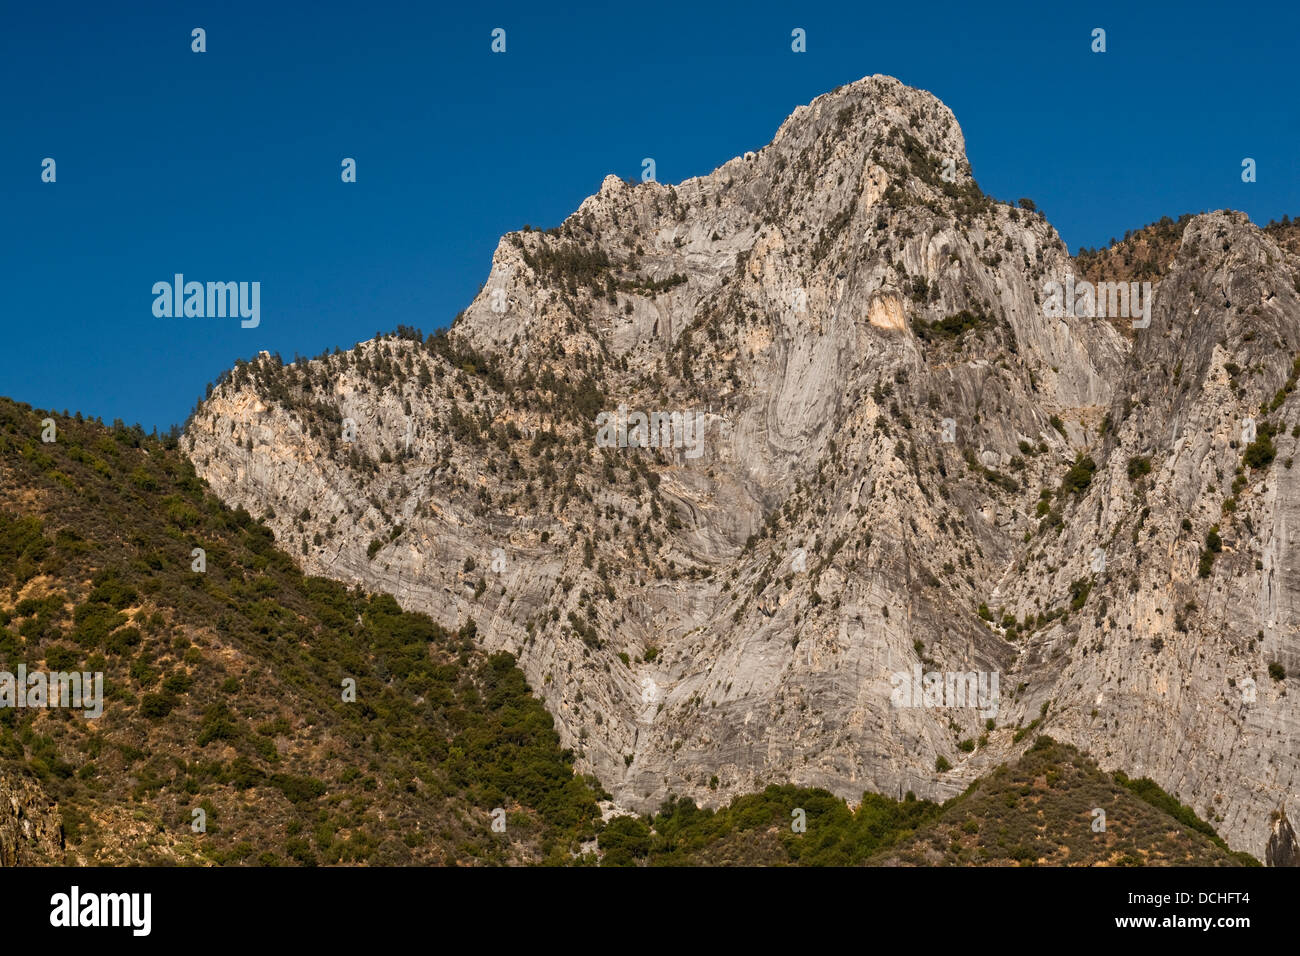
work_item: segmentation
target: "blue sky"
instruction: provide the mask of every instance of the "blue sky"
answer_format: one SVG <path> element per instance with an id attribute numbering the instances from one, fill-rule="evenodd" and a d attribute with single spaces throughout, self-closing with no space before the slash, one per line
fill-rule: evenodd
<path id="1" fill-rule="evenodd" d="M 643 157 L 654 157 L 659 181 L 679 182 L 766 143 L 791 109 L 842 83 L 880 72 L 934 93 L 952 108 L 963 128 L 975 176 L 985 191 L 1001 199 L 1033 197 L 1072 249 L 1099 244 L 1161 216 L 1226 207 L 1245 210 L 1257 223 L 1300 213 L 1300 144 L 1293 51 L 1300 19 L 1294 4 L 1044 4 L 890 3 L 596 4 L 476 3 L 447 8 L 435 3 L 80 3 L 8 4 L 0 26 L 0 283 L 6 349 L 0 350 L 0 393 L 36 405 L 160 427 L 183 420 L 207 383 L 236 360 L 264 349 L 307 356 L 407 324 L 430 331 L 447 324 L 480 288 L 500 234 L 523 225 L 555 226 L 611 173 L 638 177 Z M 178 272 L 198 281 L 261 281 L 261 324 L 244 330 L 237 319 L 155 318 L 151 288 Z M 339 181 L 343 157 L 358 161 L 357 183 Z M 1107 53 L 1089 50 L 1094 26 L 1107 29 Z M 207 53 L 190 52 L 193 27 L 207 30 Z M 1258 182 L 1241 182 L 1242 158 L 1257 160 Z M 807 30 L 807 53 L 790 52 L 793 28 Z M 489 50 L 494 27 L 506 29 L 506 54 Z M 44 157 L 57 161 L 57 182 L 40 182 Z"/>

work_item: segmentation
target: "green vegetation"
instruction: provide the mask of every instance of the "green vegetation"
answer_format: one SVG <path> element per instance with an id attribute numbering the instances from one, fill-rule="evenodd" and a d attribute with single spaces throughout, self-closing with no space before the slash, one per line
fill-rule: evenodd
<path id="1" fill-rule="evenodd" d="M 1126 231 L 1122 240 L 1111 239 L 1108 247 L 1103 249 L 1081 248 L 1075 257 L 1082 274 L 1082 278 L 1094 283 L 1101 281 L 1132 281 L 1146 279 L 1158 279 L 1165 275 L 1178 251 L 1186 225 L 1191 219 L 1191 214 L 1183 214 L 1176 221 L 1167 215 L 1157 222 L 1137 229 Z"/>
<path id="2" fill-rule="evenodd" d="M 1152 469 L 1151 460 L 1149 456 L 1136 456 L 1129 459 L 1127 466 L 1127 475 L 1130 481 L 1135 481 L 1149 474 Z"/>
<path id="3" fill-rule="evenodd" d="M 1084 605 L 1091 590 L 1093 582 L 1090 578 L 1080 578 L 1072 583 L 1070 589 L 1070 606 L 1071 610 L 1076 611 L 1080 610 Z"/>
<path id="4" fill-rule="evenodd" d="M 660 292 L 671 290 L 677 286 L 685 284 L 688 280 L 684 274 L 675 273 L 664 279 L 658 280 L 651 280 L 639 278 L 631 280 L 624 280 L 617 283 L 617 288 L 628 292 L 656 294 Z"/>
<path id="5" fill-rule="evenodd" d="M 1081 454 L 1063 479 L 1061 489 L 1062 493 L 1081 495 L 1088 487 L 1096 470 L 1096 464 L 1092 458 Z"/>
<path id="6" fill-rule="evenodd" d="M 1198 573 L 1200 577 L 1205 578 L 1210 576 L 1217 555 L 1222 549 L 1222 541 L 1218 532 L 1220 528 L 1216 525 L 1209 529 L 1205 538 L 1205 546 L 1200 555 Z"/>
<path id="7" fill-rule="evenodd" d="M 894 169 L 904 178 L 912 178 L 924 182 L 952 201 L 950 210 L 945 209 L 936 201 L 923 199 L 918 202 L 937 213 L 956 216 L 959 220 L 971 220 L 990 211 L 993 207 L 993 200 L 982 192 L 964 163 L 959 165 L 960 176 L 958 182 L 950 182 L 940 175 L 941 161 L 919 140 L 906 129 L 895 125 L 886 138 L 886 144 L 900 148 L 906 169 L 899 169 L 880 156 L 880 161 L 889 168 Z M 886 200 L 898 208 L 915 201 L 908 192 L 891 183 L 886 192 Z"/>
<path id="8" fill-rule="evenodd" d="M 367 595 L 326 579 L 304 577 L 263 524 L 213 499 L 174 444 L 129 428 L 58 418 L 58 442 L 40 442 L 40 413 L 0 399 L 0 463 L 10 478 L 0 490 L 0 665 L 103 671 L 105 678 L 104 716 L 94 721 L 64 710 L 0 709 L 0 764 L 44 787 L 74 826 L 66 835 L 68 863 L 237 863 L 257 848 L 262 863 L 379 863 L 568 862 L 581 842 L 597 834 L 599 789 L 573 773 L 572 754 L 561 749 L 550 717 L 508 654 L 488 655 L 474 648 L 474 621 L 449 632 L 423 615 L 404 613 L 390 595 Z M 188 808 L 204 804 L 221 824 L 193 834 Z M 492 832 L 490 813 L 497 806 L 509 811 L 509 836 Z M 191 571 L 191 549 L 206 550 L 206 573 Z M 343 699 L 346 680 L 355 681 L 355 702 Z"/>
<path id="9" fill-rule="evenodd" d="M 1032 865 L 1039 862 L 1061 865 L 1176 865 L 1259 866 L 1254 857 L 1229 850 L 1212 828 L 1150 781 L 1130 781 L 1121 774 L 1111 777 L 1077 749 L 1041 736 L 1017 764 L 1001 766 L 943 805 L 917 800 L 909 793 L 901 802 L 867 792 L 856 811 L 826 791 L 771 785 L 761 793 L 741 796 L 719 810 L 700 809 L 690 800 L 673 797 L 651 818 L 614 817 L 598 837 L 604 865 L 934 865 Z M 1094 807 L 1106 811 L 1105 831 L 1093 831 Z M 976 743 L 968 739 L 959 744 L 960 751 L 973 752 Z M 806 832 L 798 832 L 791 824 L 800 818 L 801 810 Z M 942 771 L 948 762 L 940 756 L 936 766 Z"/>
<path id="10" fill-rule="evenodd" d="M 1197 816 L 1193 810 L 1175 799 L 1149 778 L 1131 780 L 1122 773 L 1116 772 L 1115 777 L 1116 782 L 1123 786 L 1147 803 L 1163 812 L 1189 829 L 1208 836 L 1215 846 L 1231 855 L 1238 864 L 1258 866 L 1259 862 L 1248 854 L 1231 851 L 1227 844 L 1217 834 L 1211 825 Z"/>
<path id="11" fill-rule="evenodd" d="M 1130 781 L 1122 775 L 1109 776 L 1075 748 L 1042 735 L 1016 764 L 1001 766 L 943 805 L 941 812 L 891 848 L 872 857 L 871 864 L 938 865 L 1174 865 L 1259 866 L 1254 857 L 1229 850 L 1210 826 L 1148 780 Z M 1105 831 L 1093 830 L 1095 808 L 1105 812 Z"/>
<path id="12" fill-rule="evenodd" d="M 914 328 L 918 336 L 925 341 L 955 339 L 969 331 L 994 327 L 995 323 L 991 317 L 982 311 L 972 311 L 964 309 L 955 314 L 934 322 L 928 322 L 918 319 L 914 322 Z"/>
<path id="13" fill-rule="evenodd" d="M 907 836 L 939 812 L 939 805 L 908 796 L 900 802 L 868 792 L 855 812 L 850 810 L 845 801 L 824 790 L 770 785 L 762 793 L 740 796 L 720 810 L 700 809 L 689 799 L 671 798 L 646 822 L 633 818 L 613 818 L 599 837 L 600 848 L 607 853 L 603 865 L 753 865 L 794 864 L 818 866 L 856 865 Z M 806 833 L 792 830 L 796 810 L 803 810 Z"/>
<path id="14" fill-rule="evenodd" d="M 301 573 L 264 524 L 215 500 L 171 440 L 145 436 L 141 430 L 61 418 L 58 443 L 40 443 L 39 412 L 0 399 L 0 462 L 13 479 L 0 488 L 0 666 L 40 663 L 57 670 L 82 666 L 106 672 L 106 716 L 98 723 L 57 711 L 0 711 L 0 762 L 41 785 L 61 805 L 67 845 L 66 863 L 581 863 L 580 844 L 597 838 L 606 865 L 769 863 L 840 865 L 899 860 L 986 863 L 1157 861 L 1236 862 L 1200 827 L 1121 787 L 1075 752 L 1043 738 L 1017 767 L 1004 767 L 945 805 L 866 794 L 857 810 L 823 790 L 773 786 L 712 811 L 674 797 L 654 816 L 598 821 L 599 784 L 573 774 L 573 754 L 561 749 L 551 720 L 509 655 L 477 651 L 472 618 L 450 631 L 394 602 Z M 1120 809 L 1110 818 L 1134 825 L 1096 850 L 1078 805 L 1099 786 Z M 1096 465 L 1081 455 L 1061 489 L 1077 495 L 1090 483 Z M 188 809 L 203 805 L 212 824 L 205 835 L 190 832 Z M 1084 607 L 1092 581 L 1071 585 L 1071 608 Z M 569 623 L 589 643 L 599 640 L 589 622 L 574 614 Z M 491 376 L 490 366 L 461 353 L 468 374 Z M 492 832 L 490 813 L 506 810 L 508 834 Z M 206 573 L 190 570 L 192 548 L 206 550 Z M 796 808 L 806 817 L 806 833 L 790 829 Z M 976 742 L 966 737 L 956 750 L 973 753 Z M 339 693 L 355 680 L 355 702 Z M 1042 719 L 1015 732 L 1023 740 Z M 941 755 L 936 772 L 953 766 Z"/>
<path id="15" fill-rule="evenodd" d="M 568 290 L 571 294 L 576 293 L 578 287 L 586 287 L 599 294 L 605 292 L 605 281 L 613 264 L 605 251 L 597 247 L 588 249 L 574 242 L 551 243 L 544 241 L 536 250 L 531 252 L 525 247 L 523 257 L 525 263 L 542 277 L 545 282 Z"/>
<path id="16" fill-rule="evenodd" d="M 987 481 L 1011 493 L 1019 492 L 1020 486 L 1015 479 L 983 465 L 978 459 L 972 449 L 967 448 L 964 452 L 964 456 L 968 469 L 983 477 Z"/>
<path id="17" fill-rule="evenodd" d="M 1272 440 L 1276 433 L 1275 426 L 1268 422 L 1261 422 L 1257 427 L 1255 440 L 1248 445 L 1243 456 L 1244 463 L 1252 469 L 1260 469 L 1268 467 L 1276 457 L 1276 448 Z"/>

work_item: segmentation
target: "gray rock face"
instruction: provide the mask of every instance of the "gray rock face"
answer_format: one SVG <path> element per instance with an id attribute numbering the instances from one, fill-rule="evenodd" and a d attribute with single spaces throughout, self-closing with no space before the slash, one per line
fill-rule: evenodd
<path id="1" fill-rule="evenodd" d="M 1300 844 L 1293 828 L 1283 812 L 1279 812 L 1273 820 L 1272 831 L 1265 852 L 1265 863 L 1271 867 L 1293 867 L 1300 866 Z"/>
<path id="2" fill-rule="evenodd" d="M 1152 778 L 1213 822 L 1232 846 L 1263 856 L 1275 808 L 1298 797 L 1300 713 L 1287 687 L 1300 668 L 1300 489 L 1289 463 L 1300 418 L 1289 392 L 1300 335 L 1297 261 L 1236 212 L 1194 218 L 1175 262 L 1156 288 L 1150 324 L 1050 313 L 1048 283 L 1074 271 L 1064 245 L 1043 216 L 990 201 L 973 185 L 957 121 L 933 96 L 872 76 L 800 106 L 766 148 L 675 186 L 608 179 L 557 231 L 512 233 L 499 243 L 486 284 L 445 337 L 429 343 L 394 335 L 295 366 L 265 356 L 221 382 L 187 429 L 185 444 L 200 473 L 226 501 L 262 515 L 308 571 L 380 590 L 454 628 L 473 618 L 480 643 L 514 653 L 580 760 L 625 807 L 654 808 L 672 791 L 712 805 L 775 781 L 823 787 L 856 800 L 864 791 L 946 798 L 1047 732 L 1093 753 L 1105 768 Z M 968 674 L 997 700 L 957 701 L 923 684 L 919 673 Z M 674 427 L 620 439 L 606 417 L 626 412 L 678 412 Z M 1215 525 L 1219 550 L 1202 577 L 1202 552 Z M 1272 463 L 1257 439 L 1272 431 Z"/>

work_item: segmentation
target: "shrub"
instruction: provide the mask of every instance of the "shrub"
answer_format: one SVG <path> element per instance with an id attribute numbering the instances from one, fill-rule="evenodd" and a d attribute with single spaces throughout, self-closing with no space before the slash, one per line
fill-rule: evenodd
<path id="1" fill-rule="evenodd" d="M 1078 495 L 1087 489 L 1096 470 L 1096 464 L 1091 457 L 1081 455 L 1063 479 L 1062 491 Z"/>
<path id="2" fill-rule="evenodd" d="M 927 322 L 918 319 L 914 323 L 914 327 L 919 337 L 926 341 L 937 338 L 942 339 L 956 339 L 968 331 L 984 328 L 992 325 L 993 321 L 988 315 L 977 311 L 962 310 L 955 314 L 934 322 Z"/>
<path id="3" fill-rule="evenodd" d="M 80 654 L 74 649 L 65 645 L 54 645 L 45 650 L 45 661 L 48 668 L 54 671 L 67 671 L 72 669 L 74 664 L 79 660 Z"/>
<path id="4" fill-rule="evenodd" d="M 1152 469 L 1151 458 L 1144 456 L 1136 456 L 1129 459 L 1127 466 L 1127 475 L 1130 481 L 1134 481 L 1150 473 Z"/>
<path id="5" fill-rule="evenodd" d="M 148 693 L 143 695 L 140 701 L 140 711 L 143 716 L 152 719 L 160 719 L 168 715 L 177 703 L 177 699 L 172 694 L 164 693 Z"/>
<path id="6" fill-rule="evenodd" d="M 604 854 L 602 866 L 635 866 L 638 860 L 648 856 L 651 846 L 651 836 L 649 827 L 646 822 L 637 817 L 625 816 L 618 816 L 611 819 L 598 837 L 598 844 Z"/>
<path id="7" fill-rule="evenodd" d="M 1257 427 L 1256 439 L 1247 446 L 1243 459 L 1245 464 L 1254 469 L 1266 468 L 1276 458 L 1276 448 L 1271 440 L 1275 429 L 1270 423 L 1264 422 Z"/>
<path id="8" fill-rule="evenodd" d="M 326 786 L 322 781 L 312 778 L 280 773 L 271 775 L 269 782 L 272 786 L 280 790 L 291 803 L 304 803 L 309 802 L 323 795 L 326 791 Z"/>
<path id="9" fill-rule="evenodd" d="M 1198 575 L 1202 578 L 1208 578 L 1212 572 L 1213 565 L 1215 560 L 1215 554 L 1209 550 L 1205 550 L 1201 552 L 1198 568 Z"/>

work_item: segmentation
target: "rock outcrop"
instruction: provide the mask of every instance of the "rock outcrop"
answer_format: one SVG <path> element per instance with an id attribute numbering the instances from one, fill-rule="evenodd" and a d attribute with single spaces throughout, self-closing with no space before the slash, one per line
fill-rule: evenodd
<path id="1" fill-rule="evenodd" d="M 1273 816 L 1272 831 L 1265 850 L 1265 864 L 1271 867 L 1293 867 L 1300 866 L 1300 843 L 1284 811 L 1279 811 Z"/>
<path id="2" fill-rule="evenodd" d="M 15 775 L 2 775 L 0 779 L 0 867 L 59 864 L 63 862 L 64 839 L 56 805 L 35 781 Z"/>
<path id="3" fill-rule="evenodd" d="M 991 201 L 974 185 L 957 121 L 932 95 L 872 76 L 798 107 L 766 148 L 675 186 L 608 179 L 560 228 L 506 235 L 482 290 L 445 335 L 424 340 L 409 330 L 291 366 L 266 355 L 220 381 L 186 429 L 185 446 L 200 473 L 225 501 L 264 515 L 306 570 L 383 591 L 453 627 L 473 617 L 483 646 L 513 651 L 580 760 L 625 807 L 652 808 L 673 792 L 710 804 L 773 782 L 944 798 L 1023 750 L 1040 731 L 1090 752 L 1104 768 L 1152 778 L 1214 824 L 1232 846 L 1262 857 L 1275 836 L 1270 812 L 1300 795 L 1300 711 L 1287 686 L 1300 668 L 1300 486 L 1290 466 L 1300 422 L 1293 391 L 1300 345 L 1299 261 L 1236 212 L 1194 217 L 1144 316 L 1114 288 L 1109 318 L 1053 310 L 1050 289 L 1076 271 L 1063 242 L 1040 213 Z M 920 674 L 970 674 L 974 704 L 926 692 Z"/>

